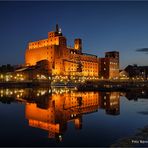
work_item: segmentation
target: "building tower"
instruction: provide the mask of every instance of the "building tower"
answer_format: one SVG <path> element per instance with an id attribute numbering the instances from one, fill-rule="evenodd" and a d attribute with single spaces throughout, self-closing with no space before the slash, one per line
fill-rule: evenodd
<path id="1" fill-rule="evenodd" d="M 59 31 L 59 27 L 57 23 L 56 25 L 56 31 L 58 34 Z"/>
<path id="2" fill-rule="evenodd" d="M 74 40 L 74 48 L 80 51 L 81 54 L 82 50 L 82 40 L 78 38 Z"/>
<path id="3" fill-rule="evenodd" d="M 117 51 L 112 51 L 110 52 L 106 52 L 105 55 L 106 58 L 113 58 L 118 60 L 119 63 L 119 52 Z"/>

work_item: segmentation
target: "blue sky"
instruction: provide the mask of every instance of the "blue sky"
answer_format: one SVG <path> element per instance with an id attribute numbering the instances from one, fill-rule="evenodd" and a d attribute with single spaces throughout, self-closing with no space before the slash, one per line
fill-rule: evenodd
<path id="1" fill-rule="evenodd" d="M 147 52 L 136 52 L 136 49 L 147 48 L 148 46 L 148 2 L 131 2 L 116 2 L 102 2 L 98 1 L 90 2 L 83 1 L 67 2 L 50 2 L 52 1 L 44 2 L 19 2 L 0 2 L 0 34 L 1 32 L 0 41 L 0 65 L 9 63 L 14 64 L 20 64 L 24 63 L 25 50 L 28 42 L 37 40 L 47 38 L 47 32 L 55 29 L 56 22 L 62 29 L 63 35 L 66 36 L 68 45 L 73 46 L 73 40 L 78 37 L 83 39 L 83 52 L 95 54 L 99 57 L 103 57 L 106 51 L 118 50 L 120 53 L 120 64 L 122 69 L 129 64 L 148 65 L 148 56 Z"/>

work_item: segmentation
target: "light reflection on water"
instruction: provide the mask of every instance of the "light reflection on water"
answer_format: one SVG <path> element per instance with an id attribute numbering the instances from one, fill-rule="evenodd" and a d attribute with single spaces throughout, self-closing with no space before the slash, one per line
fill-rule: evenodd
<path id="1" fill-rule="evenodd" d="M 1 100 L 0 109 L 0 116 L 2 120 L 0 124 L 0 128 L 2 133 L 0 137 L 3 141 L 0 141 L 0 146 L 109 146 L 113 143 L 120 138 L 127 136 L 135 132 L 137 128 L 142 127 L 148 124 L 147 114 L 148 110 L 148 91 L 140 90 L 136 90 L 136 92 L 78 92 L 74 89 L 62 88 L 41 88 L 11 89 L 4 89 L 0 88 L 0 102 Z M 13 137 L 11 136 L 10 131 L 13 132 Z M 34 142 L 35 138 L 37 140 Z"/>

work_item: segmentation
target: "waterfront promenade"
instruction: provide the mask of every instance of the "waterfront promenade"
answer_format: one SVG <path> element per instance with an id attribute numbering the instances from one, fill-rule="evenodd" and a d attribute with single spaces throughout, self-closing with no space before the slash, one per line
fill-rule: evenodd
<path id="1" fill-rule="evenodd" d="M 78 87 L 78 90 L 85 91 L 91 91 L 100 90 L 98 91 L 102 90 L 107 91 L 105 90 L 111 91 L 115 91 L 113 90 L 118 91 L 118 90 L 121 91 L 127 91 L 133 89 L 140 88 L 147 89 L 148 87 L 148 81 L 146 80 L 99 80 L 95 82 L 93 82 L 89 81 L 84 84 L 80 84 Z"/>
<path id="2" fill-rule="evenodd" d="M 75 87 L 79 90 L 82 91 L 86 91 L 103 90 L 120 90 L 126 91 L 130 89 L 139 88 L 148 88 L 148 80 L 96 80 L 94 81 L 92 80 L 84 82 L 83 83 L 70 81 L 68 82 L 62 82 L 64 83 L 58 82 L 54 83 L 50 81 L 34 81 L 30 80 L 28 81 L 16 81 L 0 82 L 0 87 L 8 88 L 17 87 L 27 88 L 28 87 L 47 87 L 51 86 L 56 87 Z"/>

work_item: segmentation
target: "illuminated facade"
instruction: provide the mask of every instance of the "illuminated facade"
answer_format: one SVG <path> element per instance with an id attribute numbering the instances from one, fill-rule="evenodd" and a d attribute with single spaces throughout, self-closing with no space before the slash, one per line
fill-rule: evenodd
<path id="1" fill-rule="evenodd" d="M 25 64 L 29 66 L 37 65 L 36 64 L 37 62 L 43 60 L 48 60 L 49 62 L 49 68 L 51 72 L 52 75 L 63 75 L 67 76 L 71 75 L 78 76 L 84 76 L 97 77 L 99 72 L 99 61 L 96 55 L 92 55 L 83 53 L 82 50 L 82 40 L 80 39 L 75 39 L 74 42 L 74 47 L 67 47 L 67 41 L 65 37 L 63 36 L 61 31 L 58 26 L 57 24 L 56 27 L 56 31 L 49 32 L 48 34 L 48 38 L 46 39 L 41 40 L 33 42 L 29 42 L 28 46 L 26 50 L 25 59 Z"/>
<path id="2" fill-rule="evenodd" d="M 118 79 L 119 77 L 119 52 L 115 51 L 111 51 L 113 52 L 106 52 L 105 54 L 105 58 L 100 58 L 100 74 L 102 78 L 107 79 Z"/>

